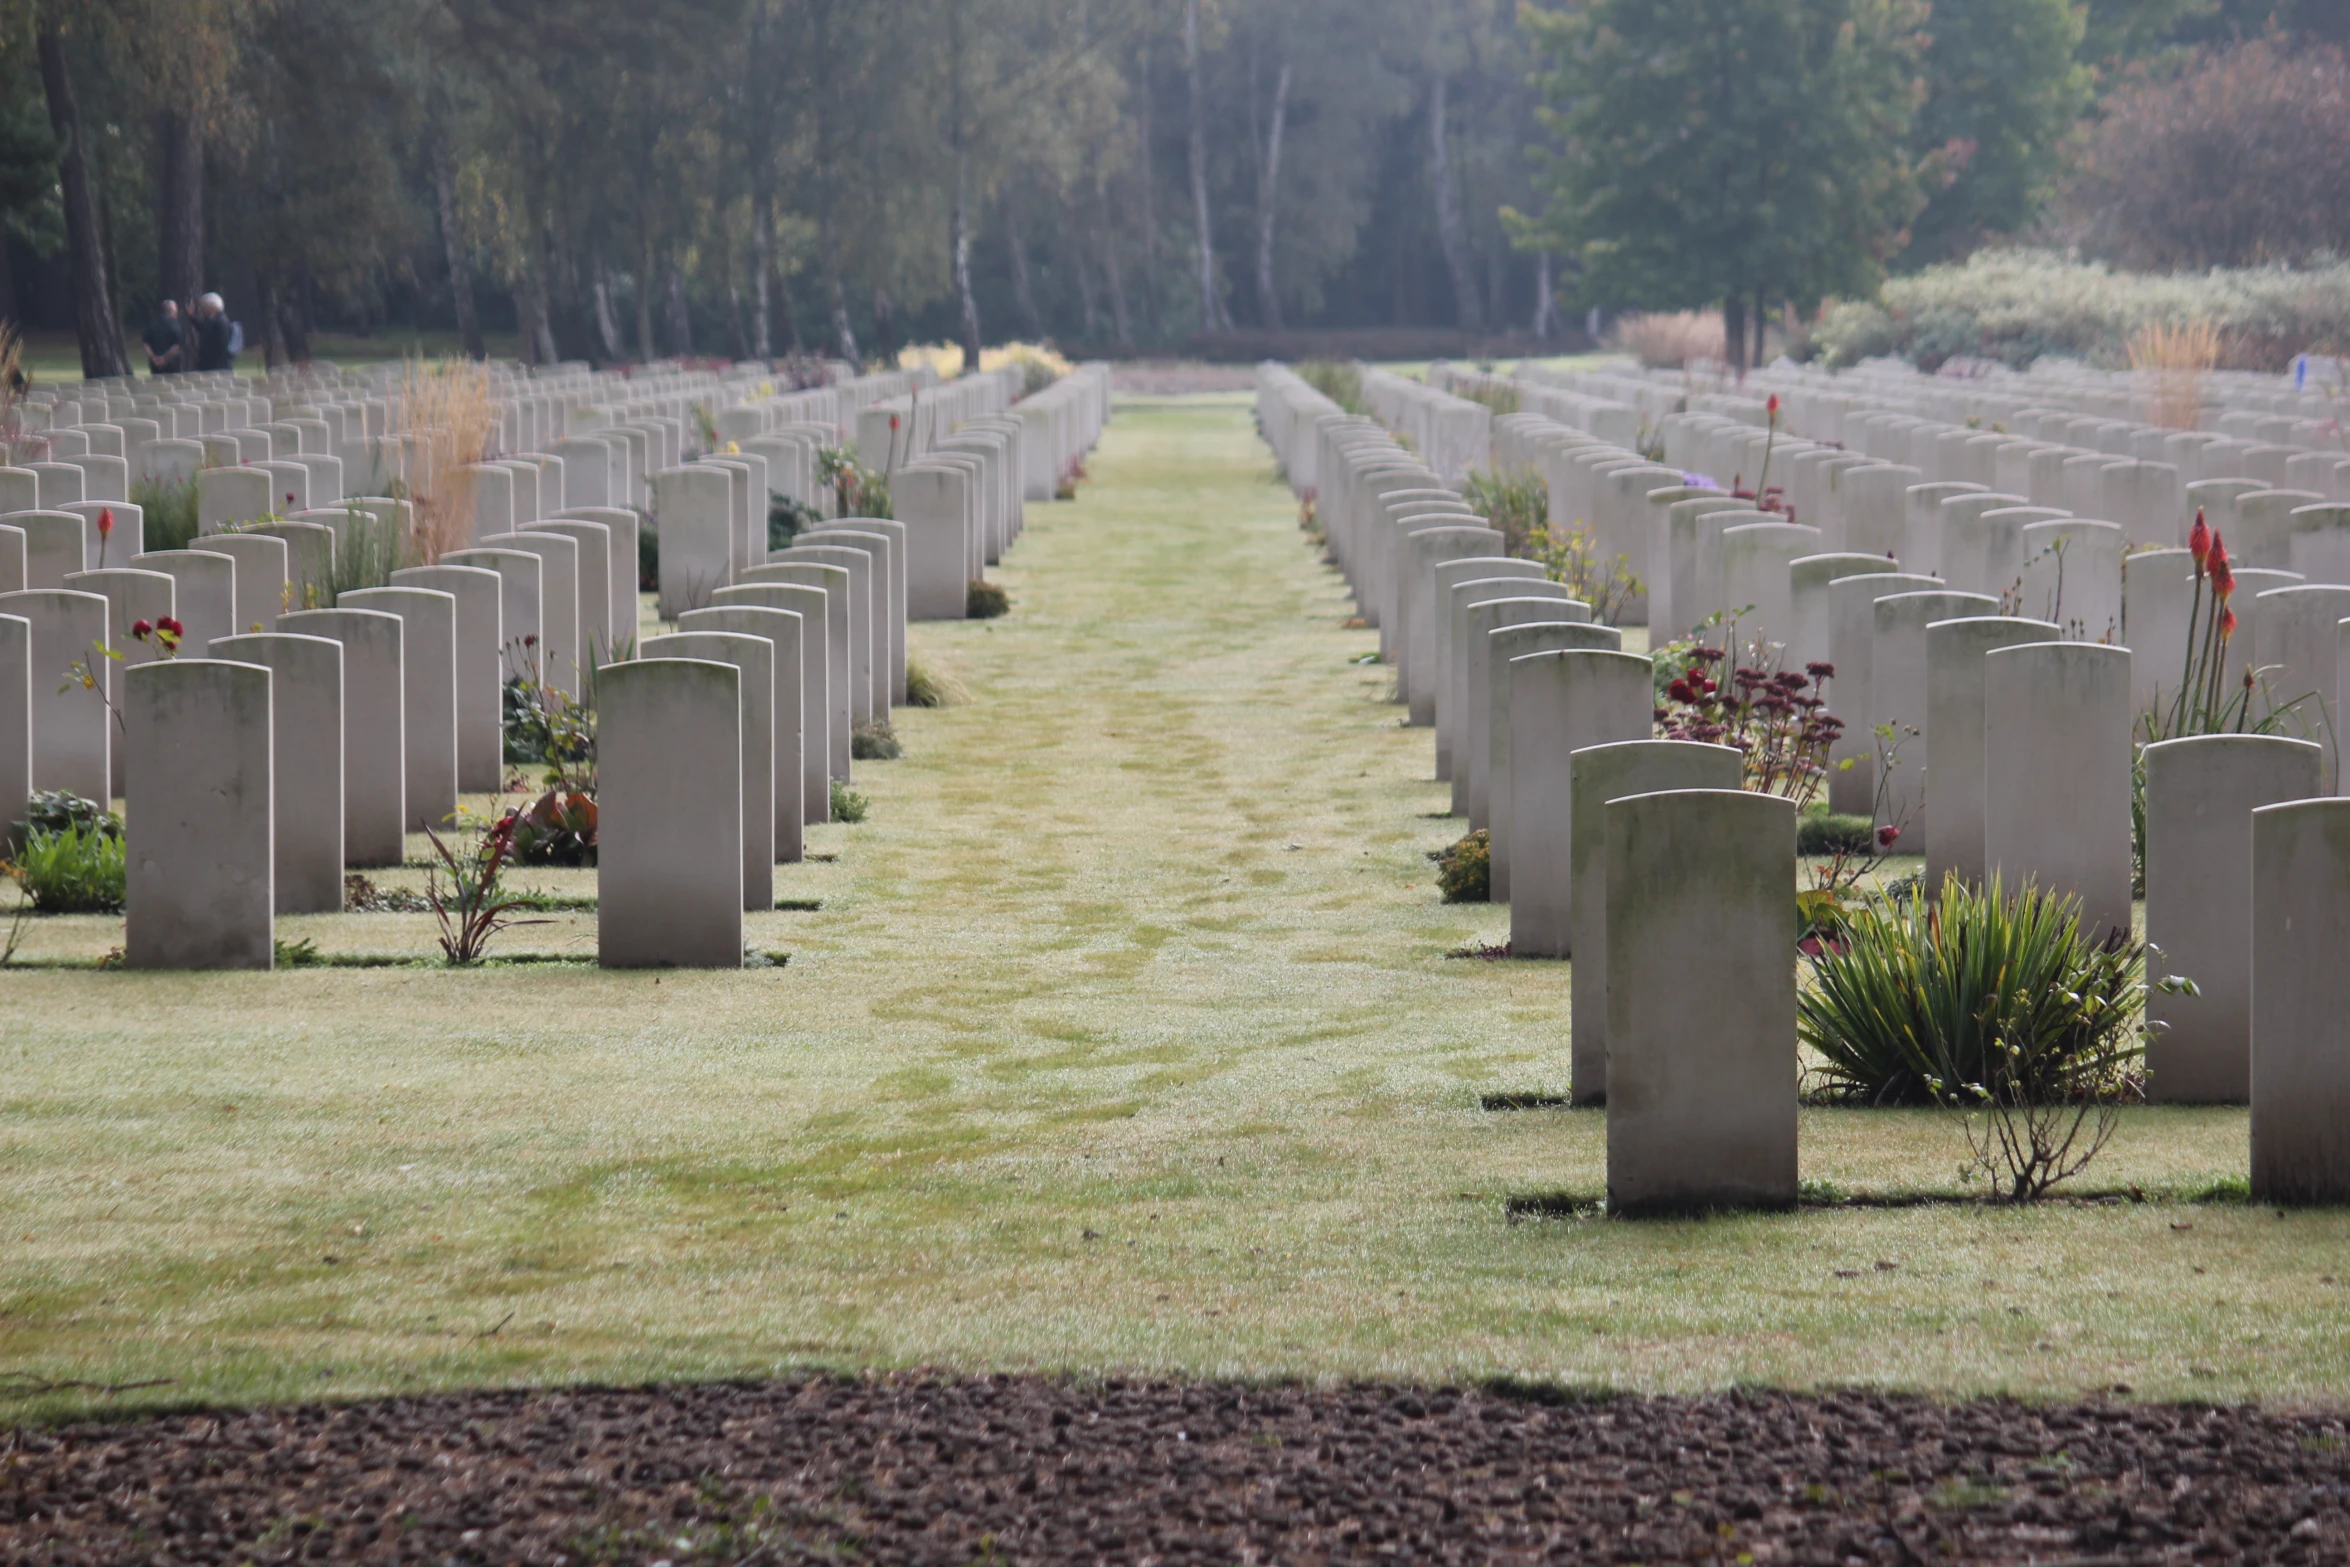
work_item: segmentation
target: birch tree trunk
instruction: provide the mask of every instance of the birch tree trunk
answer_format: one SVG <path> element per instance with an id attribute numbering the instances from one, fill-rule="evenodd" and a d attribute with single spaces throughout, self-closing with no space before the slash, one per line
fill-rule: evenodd
<path id="1" fill-rule="evenodd" d="M 445 141 L 434 148 L 433 171 L 437 211 L 456 316 L 465 355 L 477 361 L 487 357 L 475 303 L 468 252 L 460 219 L 452 155 Z"/>
<path id="2" fill-rule="evenodd" d="M 1258 209 L 1257 284 L 1264 326 L 1273 331 L 1282 330 L 1283 322 L 1276 284 L 1274 261 L 1279 179 L 1285 129 L 1287 101 L 1292 79 L 1292 67 L 1286 60 L 1279 69 L 1260 169 Z"/>
<path id="3" fill-rule="evenodd" d="M 1031 340 L 1042 341 L 1046 333 L 1034 296 L 1025 237 L 1014 202 L 1006 201 L 1003 211 L 1013 267 L 1015 301 Z M 1090 336 L 1091 288 L 1090 280 L 1081 280 L 1080 292 L 1086 299 Z"/>
<path id="4" fill-rule="evenodd" d="M 1440 73 L 1435 77 L 1430 100 L 1430 170 L 1434 193 L 1439 241 L 1455 291 L 1458 325 L 1465 331 L 1480 332 L 1484 329 L 1484 312 L 1471 262 L 1448 147 L 1448 83 Z"/>
<path id="5" fill-rule="evenodd" d="M 1204 97 L 1201 82 L 1199 42 L 1199 0 L 1185 0 L 1185 60 L 1189 90 L 1188 158 L 1196 230 L 1202 331 L 1213 332 L 1229 326 L 1217 295 L 1215 258 L 1207 182 Z"/>

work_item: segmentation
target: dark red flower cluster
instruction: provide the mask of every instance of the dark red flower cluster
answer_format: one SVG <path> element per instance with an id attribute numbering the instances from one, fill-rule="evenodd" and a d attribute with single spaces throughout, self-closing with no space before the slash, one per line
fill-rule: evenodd
<path id="1" fill-rule="evenodd" d="M 1830 750 L 1844 728 L 1842 721 L 1827 711 L 1823 688 L 1835 673 L 1832 663 L 1808 663 L 1804 672 L 1743 667 L 1732 670 L 1726 690 L 1711 671 L 1727 657 L 1721 648 L 1692 648 L 1688 665 L 1666 685 L 1666 705 L 1655 708 L 1653 716 L 1665 738 L 1731 746 L 1745 755 L 1745 787 L 1808 801 L 1826 775 Z"/>

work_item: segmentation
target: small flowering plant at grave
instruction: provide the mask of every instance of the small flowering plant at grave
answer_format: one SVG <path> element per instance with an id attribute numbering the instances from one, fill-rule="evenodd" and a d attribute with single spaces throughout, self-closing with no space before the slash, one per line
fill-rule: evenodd
<path id="1" fill-rule="evenodd" d="M 1753 501 L 1757 510 L 1784 516 L 1788 522 L 1798 521 L 1795 508 L 1785 500 L 1781 488 L 1769 485 L 1768 476 L 1779 420 L 1780 402 L 1776 393 L 1767 398 L 1766 408 L 1768 427 L 1764 457 L 1755 488 L 1743 488 L 1740 475 L 1734 475 L 1729 493 L 1733 498 Z"/>
<path id="2" fill-rule="evenodd" d="M 2265 693 L 2264 669 L 2246 660 L 2240 680 L 2228 677 L 2228 660 L 2239 619 L 2229 604 L 2236 586 L 2224 539 L 2208 526 L 2204 511 L 2198 507 L 2188 541 L 2195 577 L 2186 645 L 2178 686 L 2167 701 L 2140 718 L 2149 741 L 2224 733 L 2275 733 L 2301 727 L 2289 721 L 2316 693 L 2305 693 L 2284 703 L 2255 703 L 2255 694 Z"/>
<path id="3" fill-rule="evenodd" d="M 522 812 L 510 811 L 457 851 L 430 828 L 426 830 L 441 863 L 428 869 L 426 896 L 440 928 L 440 944 L 449 966 L 467 966 L 481 961 L 492 938 L 505 928 L 549 922 L 541 920 L 512 920 L 512 911 L 530 906 L 525 899 L 503 897 L 499 879 L 513 852 Z"/>
<path id="4" fill-rule="evenodd" d="M 509 678 L 505 691 L 506 759 L 511 763 L 543 765 L 543 791 L 529 807 L 512 813 L 510 855 L 517 863 L 586 866 L 596 864 L 598 812 L 595 802 L 596 716 L 594 707 L 550 686 L 539 676 L 537 636 L 528 634 L 517 642 L 530 673 Z M 592 686 L 593 668 L 586 675 Z"/>
<path id="5" fill-rule="evenodd" d="M 1745 789 L 1789 797 L 1801 811 L 1812 803 L 1826 777 L 1830 752 L 1844 725 L 1826 710 L 1825 692 L 1835 667 L 1822 661 L 1809 664 L 1803 673 L 1744 666 L 1729 671 L 1726 685 L 1719 676 L 1727 656 L 1723 649 L 1699 645 L 1689 649 L 1686 667 L 1666 683 L 1664 702 L 1655 709 L 1654 717 L 1664 738 L 1732 746 L 1743 754 Z"/>

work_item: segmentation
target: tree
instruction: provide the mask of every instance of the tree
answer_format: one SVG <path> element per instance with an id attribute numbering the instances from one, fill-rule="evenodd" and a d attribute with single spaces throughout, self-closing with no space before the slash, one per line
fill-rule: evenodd
<path id="1" fill-rule="evenodd" d="M 2350 252 L 2350 97 L 2350 63 L 2332 47 L 2292 51 L 2271 40 L 2261 40 L 2205 57 L 2173 81 L 2139 75 L 2112 96 L 2064 202 L 2071 229 L 2087 250 L 2139 267 L 2170 269 L 2301 261 L 2322 252 Z"/>
<path id="2" fill-rule="evenodd" d="M 73 271 L 75 330 L 85 377 L 121 376 L 129 373 L 120 320 L 116 312 L 108 257 L 102 238 L 98 199 L 68 52 L 69 20 L 62 0 L 45 0 L 37 12 L 37 52 L 51 128 L 59 148 L 58 176 Z"/>
<path id="3" fill-rule="evenodd" d="M 1901 259 L 1908 265 L 1961 257 L 1990 235 L 2019 232 L 2037 216 L 2059 173 L 2065 143 L 2090 97 L 2091 71 L 2073 58 L 2084 34 L 2086 14 L 2068 0 L 1936 0 L 1929 23 L 1930 41 L 1924 57 L 1926 92 L 1910 140 L 1912 157 L 1925 174 L 1929 195 Z"/>
<path id="4" fill-rule="evenodd" d="M 1921 10 L 1900 0 L 1594 0 L 1573 13 L 1527 12 L 1527 23 L 1545 60 L 1543 121 L 1559 141 L 1546 158 L 1544 211 L 1517 224 L 1520 244 L 1575 256 L 1584 268 L 1579 291 L 1588 303 L 1671 310 L 1720 302 L 1732 359 L 1743 367 L 1750 306 L 1757 322 L 1778 301 L 1808 308 L 1829 293 L 1872 293 L 1886 257 L 1900 249 L 1921 198 L 1905 146 L 1917 97 Z"/>

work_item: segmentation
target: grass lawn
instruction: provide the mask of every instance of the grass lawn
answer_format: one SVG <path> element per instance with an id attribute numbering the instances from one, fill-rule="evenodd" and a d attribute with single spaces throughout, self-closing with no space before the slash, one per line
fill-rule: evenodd
<path id="1" fill-rule="evenodd" d="M 99 1403 L 334 1396 L 462 1385 L 757 1375 L 796 1366 L 934 1365 L 1271 1377 L 1531 1378 L 1668 1391 L 1757 1382 L 2057 1395 L 2126 1383 L 2142 1396 L 2338 1401 L 2350 1383 L 2350 1217 L 2183 1200 L 2247 1167 L 2242 1111 L 2134 1110 L 2087 1184 L 2151 1199 L 1997 1212 L 1958 1204 L 1654 1222 L 1506 1219 L 1508 1196 L 1603 1190 L 1604 1117 L 1584 1111 L 1485 1112 L 1480 1095 L 1566 1087 L 1568 965 L 1447 960 L 1464 941 L 1502 939 L 1503 911 L 1438 903 L 1427 853 L 1452 838 L 1426 732 L 1403 730 L 1335 576 L 1305 548 L 1240 395 L 1125 403 L 1077 503 L 1040 507 L 1001 576 L 1015 607 L 1002 621 L 916 627 L 913 644 L 972 688 L 969 706 L 900 714 L 905 760 L 859 766 L 872 818 L 811 835 L 836 860 L 783 870 L 778 891 L 823 907 L 756 917 L 753 944 L 792 953 L 788 966 L 721 974 L 606 974 L 589 967 L 310 969 L 238 977 L 27 969 L 0 981 L 0 1376 L 168 1384 Z M 1812 1110 L 1802 1120 L 1802 1173 L 1851 1194 L 1958 1193 L 1959 1133 L 1935 1115 Z M 325 949 L 428 951 L 428 916 L 353 915 L 284 922 Z M 99 953 L 119 939 L 114 921 L 38 922 L 35 951 Z M 507 951 L 590 952 L 589 914 L 508 936 Z M 72 1390 L 8 1403 L 17 1415 L 87 1407 Z"/>

